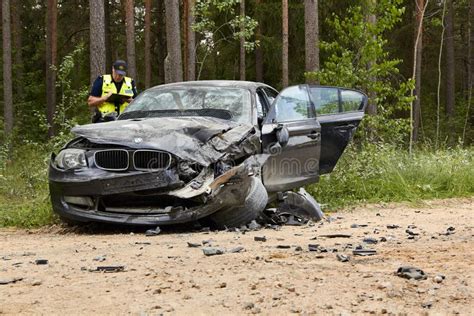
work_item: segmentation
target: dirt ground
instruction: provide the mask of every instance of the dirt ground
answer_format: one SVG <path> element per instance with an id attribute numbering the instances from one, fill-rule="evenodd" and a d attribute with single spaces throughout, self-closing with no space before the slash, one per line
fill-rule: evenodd
<path id="1" fill-rule="evenodd" d="M 279 230 L 269 229 L 247 232 L 199 232 L 165 231 L 155 237 L 147 237 L 140 231 L 122 230 L 118 232 L 73 232 L 56 227 L 34 231 L 0 229 L 0 314 L 135 314 L 146 315 L 169 314 L 207 315 L 228 314 L 368 314 L 456 314 L 473 315 L 474 237 L 474 199 L 453 199 L 427 202 L 416 207 L 398 204 L 388 205 L 371 205 L 333 214 L 324 222 L 299 227 L 287 226 Z M 398 268 L 407 265 L 422 269 L 428 275 L 426 280 L 408 280 L 395 275 Z M 227 250 L 223 255 L 205 256 L 201 247 L 189 247 L 187 242 L 200 243 L 208 240 L 211 246 Z M 353 256 L 352 249 L 359 245 L 378 251 L 374 256 Z M 98 266 L 125 265 L 123 272 L 91 272 Z M 349 238 L 330 238 L 321 236 L 334 233 L 351 234 Z M 350 257 L 348 262 L 339 262 L 336 254 L 344 254 Z M 378 244 L 362 243 L 367 236 L 376 239 Z M 318 251 L 309 251 L 308 244 L 319 244 Z M 48 264 L 39 265 L 34 262 L 38 259 L 48 259 Z M 245 247 L 243 251 L 236 253 L 228 252 L 239 246 Z M 254 237 L 266 236 L 266 241 L 255 241 Z M 1 284 L 14 278 L 18 279 L 15 283 Z M 407 230 L 416 235 L 410 240 Z"/>

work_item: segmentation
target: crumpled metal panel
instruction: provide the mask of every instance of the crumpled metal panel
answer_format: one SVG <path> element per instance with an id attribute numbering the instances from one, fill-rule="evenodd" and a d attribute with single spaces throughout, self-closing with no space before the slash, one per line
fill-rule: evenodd
<path id="1" fill-rule="evenodd" d="M 184 160 L 194 162 L 206 167 L 222 158 L 230 150 L 237 152 L 242 151 L 236 149 L 235 145 L 240 143 L 249 135 L 255 134 L 255 126 L 209 117 L 161 117 L 155 118 L 128 120 L 120 120 L 112 122 L 79 126 L 73 128 L 72 132 L 95 143 L 102 144 L 111 144 L 125 146 L 132 148 L 143 148 L 167 151 Z M 246 145 L 244 151 L 254 152 L 255 148 L 250 148 L 250 145 Z M 255 141 L 251 141 L 252 147 L 256 147 Z M 213 141 L 214 137 L 218 137 L 217 141 Z"/>

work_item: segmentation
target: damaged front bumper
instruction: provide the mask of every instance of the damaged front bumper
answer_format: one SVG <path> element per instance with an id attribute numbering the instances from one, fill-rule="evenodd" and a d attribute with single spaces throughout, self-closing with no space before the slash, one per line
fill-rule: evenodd
<path id="1" fill-rule="evenodd" d="M 67 171 L 59 169 L 51 162 L 49 170 L 49 180 L 51 200 L 54 211 L 64 219 L 77 222 L 100 222 L 135 225 L 160 225 L 175 224 L 195 221 L 227 207 L 234 205 L 241 205 L 245 200 L 251 177 L 260 176 L 258 171 L 260 163 L 256 165 L 252 163 L 255 159 L 253 157 L 215 178 L 212 167 L 204 168 L 197 177 L 185 184 L 180 180 L 176 169 L 157 170 L 148 172 L 138 171 L 123 173 L 116 173 L 103 170 L 85 168 L 79 170 Z"/>

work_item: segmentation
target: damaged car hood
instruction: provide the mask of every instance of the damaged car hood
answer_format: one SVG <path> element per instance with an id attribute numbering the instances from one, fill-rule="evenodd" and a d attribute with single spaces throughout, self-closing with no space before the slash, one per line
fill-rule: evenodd
<path id="1" fill-rule="evenodd" d="M 255 136 L 256 130 L 254 126 L 211 117 L 160 117 L 156 118 L 121 120 L 105 123 L 77 126 L 72 129 L 72 133 L 87 139 L 91 142 L 99 144 L 110 144 L 142 149 L 144 148 L 165 151 L 187 161 L 191 161 L 207 167 L 225 155 L 239 150 L 238 145 L 251 135 Z M 244 148 L 243 151 L 254 152 L 257 148 Z M 253 141 L 253 147 L 256 147 L 255 141 Z"/>

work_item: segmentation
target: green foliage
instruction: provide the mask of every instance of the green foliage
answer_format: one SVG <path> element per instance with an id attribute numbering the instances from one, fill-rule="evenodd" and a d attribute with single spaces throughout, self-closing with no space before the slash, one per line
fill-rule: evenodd
<path id="1" fill-rule="evenodd" d="M 356 88 L 366 92 L 371 97 L 369 101 L 376 104 L 378 115 L 366 119 L 365 123 L 366 136 L 383 142 L 401 143 L 408 134 L 409 124 L 405 115 L 412 100 L 408 95 L 413 82 L 400 79 L 398 66 L 402 61 L 398 59 L 391 59 L 385 47 L 387 43 L 386 35 L 400 20 L 405 10 L 402 6 L 403 0 L 382 0 L 377 2 L 377 6 L 368 6 L 363 9 L 359 4 L 349 7 L 343 17 L 333 14 L 327 22 L 331 27 L 334 36 L 332 41 L 321 41 L 322 56 L 326 56 L 319 72 L 305 73 L 306 77 L 318 81 L 322 84 Z M 376 23 L 370 23 L 366 17 L 374 13 L 377 17 Z"/>
<path id="2" fill-rule="evenodd" d="M 254 31 L 258 24 L 256 20 L 249 16 L 240 16 L 236 9 L 241 0 L 198 0 L 194 9 L 195 21 L 193 28 L 202 38 L 198 45 L 197 56 L 199 66 L 198 77 L 200 79 L 202 70 L 210 54 L 217 55 L 230 51 L 238 56 L 237 44 L 241 36 L 245 38 L 245 47 L 247 51 L 252 51 L 259 43 L 253 39 Z"/>
<path id="3" fill-rule="evenodd" d="M 429 199 L 470 196 L 474 195 L 474 149 L 458 147 L 454 149 L 434 151 L 430 148 L 416 150 L 411 156 L 406 152 L 392 145 L 368 144 L 358 150 L 353 146 L 347 149 L 344 155 L 334 170 L 331 174 L 322 176 L 319 184 L 307 186 L 308 191 L 321 203 L 327 205 L 329 209 L 351 206 L 355 204 L 375 202 L 410 201 L 419 201 L 423 199 Z"/>
<path id="4" fill-rule="evenodd" d="M 37 142 L 26 139 L 22 140 L 17 139 L 12 151 L 8 141 L 0 148 L 0 227 L 7 226 L 33 227 L 53 223 L 56 219 L 52 212 L 49 196 L 47 170 L 50 152 L 59 150 L 72 136 L 70 130 L 75 124 L 87 122 L 88 118 L 82 114 L 87 93 L 87 87 L 76 87 L 72 82 L 72 76 L 77 67 L 77 59 L 82 55 L 84 50 L 83 45 L 79 45 L 71 54 L 65 56 L 58 70 L 58 77 L 57 86 L 60 91 L 60 96 L 58 100 L 56 115 L 56 124 L 58 128 L 57 136 L 47 142 Z M 47 127 L 45 115 L 41 112 L 35 111 L 32 117 L 36 119 L 36 124 L 46 133 Z"/>
<path id="5" fill-rule="evenodd" d="M 60 97 L 56 108 L 55 119 L 55 123 L 58 128 L 56 140 L 63 142 L 71 137 L 70 131 L 73 126 L 80 124 L 84 124 L 90 121 L 88 111 L 83 111 L 87 106 L 86 101 L 88 94 L 88 88 L 86 85 L 77 87 L 72 82 L 72 74 L 77 68 L 77 60 L 81 57 L 84 52 L 84 46 L 81 42 L 72 53 L 64 57 L 57 73 L 57 87 L 60 92 Z"/>
<path id="6" fill-rule="evenodd" d="M 2 154 L 0 158 L 0 227 L 10 226 L 29 227 L 35 227 L 53 223 L 56 219 L 52 212 L 49 199 L 47 169 L 48 155 L 52 149 L 51 144 L 46 145 L 31 142 L 15 148 L 12 154 L 6 155 L 7 148 L 2 147 Z"/>
<path id="7" fill-rule="evenodd" d="M 229 35 L 238 40 L 242 35 L 246 40 L 246 48 L 250 51 L 254 49 L 256 43 L 250 41 L 258 24 L 256 20 L 248 16 L 240 16 L 235 9 L 237 4 L 241 2 L 240 0 L 198 0 L 194 9 L 195 21 L 193 28 L 198 33 L 208 36 L 212 36 L 212 44 L 220 40 L 227 40 Z M 217 24 L 215 17 L 216 13 L 220 15 L 225 15 L 225 19 Z M 225 32 L 230 30 L 230 34 L 226 34 Z M 228 28 L 228 30 L 223 30 L 224 28 Z M 206 44 L 211 45 L 209 41 Z"/>

